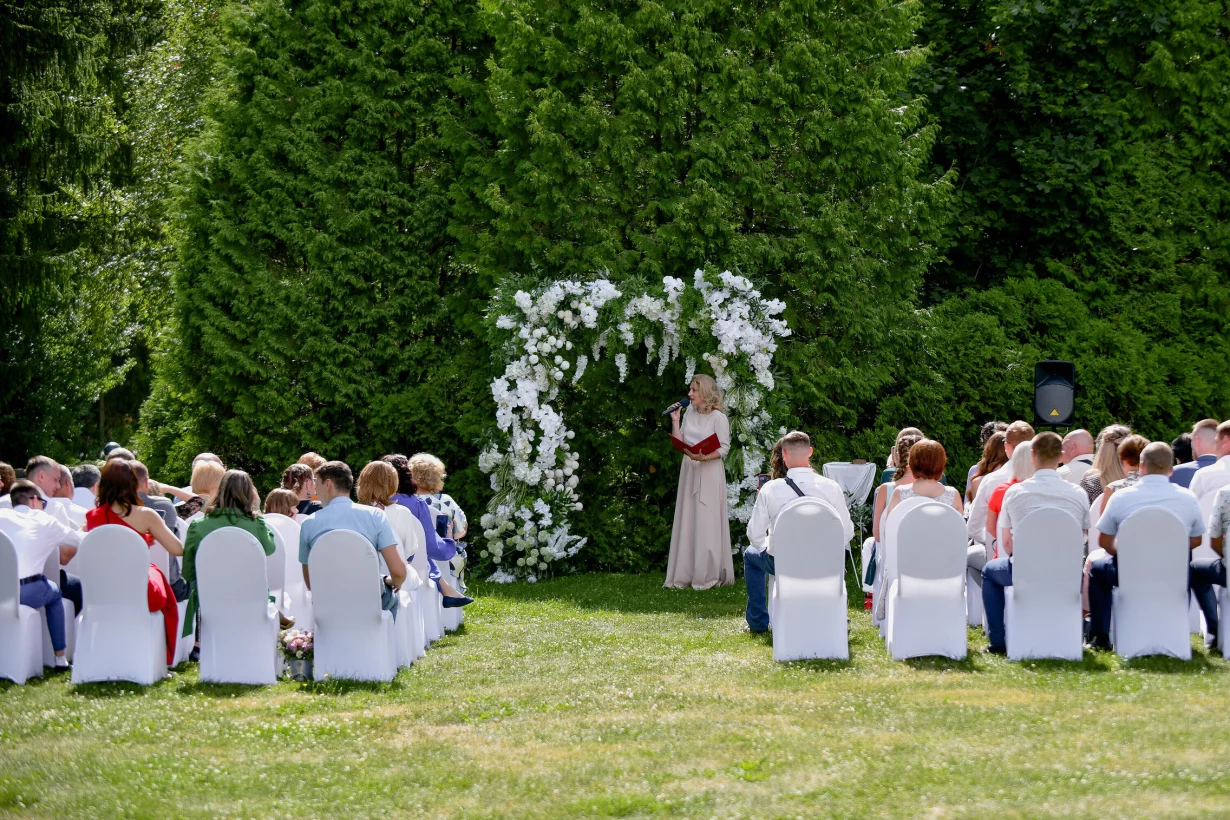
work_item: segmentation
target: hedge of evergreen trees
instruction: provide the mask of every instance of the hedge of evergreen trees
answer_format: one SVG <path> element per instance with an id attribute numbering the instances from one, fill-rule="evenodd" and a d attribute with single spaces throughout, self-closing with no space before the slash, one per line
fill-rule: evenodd
<path id="1" fill-rule="evenodd" d="M 686 275 L 698 264 L 738 267 L 786 302 L 795 337 L 781 350 L 777 414 L 817 435 L 819 458 L 884 457 L 897 427 L 915 423 L 944 442 L 963 476 L 982 420 L 1028 416 L 1035 360 L 1066 357 L 1078 363 L 1080 423 L 1092 427 L 1118 420 L 1168 439 L 1202 416 L 1230 417 L 1230 273 L 1227 216 L 1230 121 L 1230 22 L 1223 2 L 953 0 L 817 2 L 454 0 L 251 0 L 197 4 L 153 1 L 138 36 L 100 45 L 127 68 L 111 86 L 118 127 L 102 132 L 84 118 L 63 119 L 137 172 L 114 173 L 105 241 L 16 246 L 4 253 L 64 269 L 63 283 L 111 281 L 127 298 L 78 331 L 124 342 L 106 349 L 107 380 L 77 378 L 68 414 L 30 388 L 7 391 L 0 424 L 15 431 L 28 416 L 69 420 L 2 443 L 0 457 L 22 459 L 34 447 L 64 456 L 90 448 L 99 394 L 123 389 L 133 412 L 142 395 L 140 451 L 158 474 L 181 478 L 193 453 L 207 449 L 268 479 L 307 448 L 357 464 L 385 452 L 432 450 L 451 466 L 450 491 L 474 511 L 487 501 L 474 453 L 491 413 L 488 385 L 495 369 L 483 326 L 486 299 L 503 276 L 608 276 L 625 282 Z M 676 392 L 683 373 L 634 373 L 621 386 L 609 362 L 596 364 L 569 402 L 578 416 L 588 504 L 576 525 L 595 541 L 584 553 L 595 566 L 639 569 L 660 564 L 667 544 L 678 463 L 658 432 L 657 409 Z M 36 174 L 78 186 L 99 159 L 51 156 Z M 5 152 L 6 192 L 20 189 L 23 155 Z M 65 355 L 25 334 L 25 349 L 51 367 Z M 16 123 L 33 108 L 9 95 L 2 112 Z M 12 279 L 11 298 L 37 301 L 30 281 Z M 3 361 L 25 361 L 7 331 Z"/>

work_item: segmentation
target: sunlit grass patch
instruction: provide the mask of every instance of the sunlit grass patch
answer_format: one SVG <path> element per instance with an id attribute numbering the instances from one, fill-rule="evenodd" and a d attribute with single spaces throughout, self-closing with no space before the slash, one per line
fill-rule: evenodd
<path id="1" fill-rule="evenodd" d="M 737 587 L 700 592 L 663 590 L 659 576 L 583 576 L 531 585 L 496 587 L 480 585 L 463 634 L 450 635 L 391 684 L 323 683 L 255 687 L 203 684 L 192 665 L 152 688 L 118 683 L 74 687 L 61 675 L 19 687 L 0 682 L 0 816 L 43 817 L 619 817 L 1042 817 L 1217 816 L 1230 810 L 1230 664 L 1198 647 L 1191 663 L 1155 658 L 1126 662 L 1106 653 L 1087 653 L 1081 662 L 1012 662 L 976 652 L 986 642 L 972 630 L 970 659 L 892 662 L 864 612 L 851 609 L 851 660 L 775 664 L 769 638 L 741 633 L 744 596 Z"/>

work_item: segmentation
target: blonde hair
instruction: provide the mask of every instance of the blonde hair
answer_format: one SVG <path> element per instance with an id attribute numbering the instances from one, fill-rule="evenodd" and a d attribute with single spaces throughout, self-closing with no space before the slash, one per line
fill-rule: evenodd
<path id="1" fill-rule="evenodd" d="M 297 513 L 299 500 L 295 492 L 284 488 L 278 488 L 270 492 L 265 498 L 264 510 L 265 514 L 280 514 L 293 518 Z"/>
<path id="2" fill-rule="evenodd" d="M 191 478 L 191 491 L 197 495 L 211 495 L 217 492 L 220 483 L 226 471 L 220 464 L 212 461 L 200 461 L 193 468 Z"/>
<path id="3" fill-rule="evenodd" d="M 710 412 L 715 411 L 724 412 L 725 408 L 721 391 L 713 377 L 706 374 L 695 374 L 689 386 L 695 387 L 700 396 L 705 410 L 702 412 Z"/>
<path id="4" fill-rule="evenodd" d="M 1010 459 L 1012 476 L 1018 483 L 1033 477 L 1036 471 L 1032 458 L 1033 442 L 1032 440 L 1022 442 L 1016 446 Z"/>
<path id="5" fill-rule="evenodd" d="M 1131 434 L 1130 428 L 1122 425 L 1112 425 L 1102 429 L 1097 438 L 1097 446 L 1092 469 L 1096 472 L 1104 488 L 1111 483 L 1126 477 L 1126 473 L 1123 468 L 1118 455 L 1118 445 Z"/>
<path id="6" fill-rule="evenodd" d="M 371 461 L 360 472 L 357 485 L 356 494 L 358 503 L 369 506 L 387 505 L 391 503 L 391 496 L 398 491 L 398 476 L 394 467 L 383 461 Z"/>
<path id="7" fill-rule="evenodd" d="M 433 455 L 425 453 L 417 453 L 409 459 L 409 466 L 412 479 L 418 489 L 432 494 L 442 492 L 446 476 L 445 465 L 440 459 Z"/>

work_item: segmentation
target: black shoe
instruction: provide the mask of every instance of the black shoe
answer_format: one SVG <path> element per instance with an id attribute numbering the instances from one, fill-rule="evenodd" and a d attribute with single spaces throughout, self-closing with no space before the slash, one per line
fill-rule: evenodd
<path id="1" fill-rule="evenodd" d="M 474 602 L 473 598 L 464 596 L 460 597 L 456 597 L 444 596 L 442 604 L 444 608 L 457 608 L 466 606 Z"/>
<path id="2" fill-rule="evenodd" d="M 188 658 L 188 662 L 199 663 L 200 657 L 200 647 L 194 647 L 190 652 Z"/>
<path id="3" fill-rule="evenodd" d="M 990 645 L 985 648 L 984 653 L 1003 656 L 1007 654 L 1005 646 L 994 646 Z"/>

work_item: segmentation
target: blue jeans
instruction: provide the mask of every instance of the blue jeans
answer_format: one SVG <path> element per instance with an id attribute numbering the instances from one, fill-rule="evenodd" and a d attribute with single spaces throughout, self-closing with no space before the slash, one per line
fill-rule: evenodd
<path id="1" fill-rule="evenodd" d="M 746 618 L 749 628 L 754 632 L 766 632 L 769 626 L 769 615 L 767 609 L 767 576 L 775 573 L 775 564 L 773 556 L 750 547 L 744 553 L 744 567 L 748 601 L 746 608 Z"/>
<path id="2" fill-rule="evenodd" d="M 1193 561 L 1191 565 L 1191 589 L 1204 615 L 1210 636 L 1217 636 L 1219 627 L 1217 598 L 1212 588 L 1213 585 L 1226 586 L 1227 577 L 1224 559 L 1218 558 L 1214 560 L 1205 559 Z"/>
<path id="3" fill-rule="evenodd" d="M 20 585 L 20 604 L 36 609 L 41 608 L 45 609 L 48 628 L 53 648 L 58 653 L 63 651 L 66 647 L 64 614 L 62 604 L 62 596 L 58 585 L 42 577 L 40 580 Z"/>
<path id="4" fill-rule="evenodd" d="M 987 634 L 990 647 L 998 649 L 1006 648 L 1005 617 L 1005 587 L 1012 586 L 1012 565 L 1009 557 L 1003 557 L 987 562 L 982 571 L 982 596 L 987 627 Z"/>

